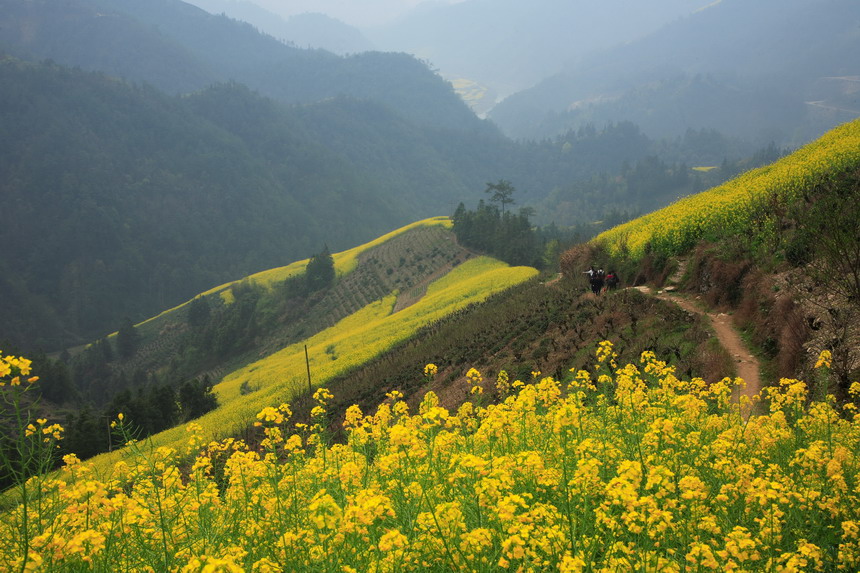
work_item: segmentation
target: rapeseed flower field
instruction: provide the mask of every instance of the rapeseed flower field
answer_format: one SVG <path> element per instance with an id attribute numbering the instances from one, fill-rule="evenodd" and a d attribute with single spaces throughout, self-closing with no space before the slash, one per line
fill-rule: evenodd
<path id="1" fill-rule="evenodd" d="M 480 302 L 496 293 L 533 278 L 539 271 L 530 267 L 512 267 L 491 257 L 476 257 L 462 263 L 429 285 L 426 294 L 413 305 L 394 313 L 396 293 L 378 300 L 300 343 L 290 345 L 268 356 L 230 373 L 214 386 L 213 391 L 218 400 L 219 407 L 197 419 L 202 439 L 210 440 L 240 433 L 259 410 L 265 406 L 291 400 L 308 389 L 305 348 L 308 347 L 312 384 L 316 386 L 370 360 L 411 336 L 422 327 L 471 304 Z M 186 441 L 184 428 L 176 427 L 153 436 L 155 446 L 177 449 Z M 127 451 L 116 451 L 95 457 L 92 463 L 105 472 L 126 455 Z M 325 348 L 335 348 L 340 357 L 333 361 Z M 251 393 L 242 392 L 243 385 L 253 388 Z"/>
<path id="2" fill-rule="evenodd" d="M 604 246 L 613 255 L 626 254 L 634 258 L 640 258 L 647 248 L 670 256 L 686 252 L 702 239 L 717 240 L 721 237 L 757 235 L 751 239 L 758 244 L 768 244 L 777 230 L 768 218 L 778 207 L 783 207 L 814 187 L 830 178 L 860 166 L 860 120 L 855 120 L 833 129 L 815 141 L 774 163 L 748 172 L 720 186 L 679 200 L 671 205 L 608 230 L 596 237 L 592 242 Z"/>
<path id="3" fill-rule="evenodd" d="M 634 364 L 619 365 L 613 342 L 603 341 L 594 352 L 593 367 L 556 379 L 535 372 L 530 380 L 487 379 L 475 368 L 464 374 L 472 388 L 471 401 L 450 412 L 429 392 L 413 410 L 395 390 L 371 413 L 350 406 L 342 421 L 348 440 L 333 444 L 328 434 L 330 392 L 318 388 L 310 425 L 293 423 L 288 403 L 271 403 L 254 416 L 263 441 L 256 449 L 236 439 L 207 440 L 197 423 L 185 427 L 183 444 L 169 447 L 131 440 L 121 415 L 114 428 L 128 438 L 128 456 L 104 472 L 69 455 L 60 471 L 20 480 L 16 490 L 20 502 L 0 520 L 0 566 L 4 571 L 359 572 L 432 571 L 856 571 L 860 566 L 860 500 L 857 495 L 860 442 L 860 418 L 854 403 L 839 405 L 830 397 L 812 401 L 807 383 L 785 379 L 753 399 L 735 399 L 741 379 L 726 379 L 714 384 L 677 378 L 673 368 L 648 351 Z M 43 420 L 30 421 L 21 400 L 36 381 L 25 358 L 0 357 L 3 397 L 21 423 L 16 446 L 36 462 L 62 438 L 62 429 Z M 819 384 L 827 381 L 829 355 L 822 353 L 815 376 Z M 430 363 L 415 375 L 430 380 L 440 367 Z M 857 400 L 860 383 L 850 393 Z"/>

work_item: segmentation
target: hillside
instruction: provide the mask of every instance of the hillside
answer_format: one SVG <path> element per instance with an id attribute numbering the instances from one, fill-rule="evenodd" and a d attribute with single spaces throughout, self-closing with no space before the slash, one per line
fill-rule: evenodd
<path id="1" fill-rule="evenodd" d="M 481 123 L 454 92 L 451 86 L 414 58 L 401 53 L 365 53 L 343 58 L 327 51 L 296 48 L 263 34 L 250 25 L 213 14 L 179 0 L 68 0 L 58 4 L 52 0 L 17 1 L 3 0 L 0 4 L 3 24 L 0 28 L 0 50 L 23 59 L 52 61 L 67 66 L 102 72 L 134 82 L 145 83 L 171 94 L 190 92 L 203 89 L 216 82 L 240 82 L 264 95 L 286 103 L 309 103 L 340 96 L 372 100 L 386 105 L 403 118 L 420 125 L 444 126 L 453 129 L 479 129 Z"/>
<path id="2" fill-rule="evenodd" d="M 455 244 L 446 218 L 415 223 L 365 245 L 333 256 L 337 278 L 333 284 L 320 290 L 300 290 L 308 261 L 301 261 L 207 291 L 199 297 L 134 327 L 139 341 L 133 355 L 122 358 L 117 335 L 108 339 L 114 359 L 94 369 L 103 349 L 98 345 L 91 346 L 75 363 L 84 367 L 81 390 L 94 401 L 122 390 L 121 381 L 148 380 L 151 388 L 153 377 L 172 383 L 203 375 L 211 378 L 219 407 L 197 420 L 212 440 L 240 432 L 259 409 L 273 401 L 291 400 L 308 390 L 305 347 L 309 355 L 313 386 L 356 368 L 411 337 L 420 328 L 535 276 L 536 270 L 526 267 L 512 267 L 488 257 L 475 257 Z M 203 299 L 210 309 L 204 323 L 195 323 L 190 317 L 190 307 Z M 155 438 L 167 445 L 183 438 L 181 427 Z M 108 377 L 94 378 L 93 373 L 109 371 Z M 78 422 L 69 421 L 69 429 L 74 432 Z M 125 387 L 139 393 L 143 388 Z M 110 407 L 123 407 L 115 401 Z"/>
<path id="3" fill-rule="evenodd" d="M 826 390 L 843 397 L 860 373 L 860 334 L 857 330 L 860 294 L 860 244 L 857 233 L 860 180 L 860 119 L 836 128 L 788 156 L 768 166 L 746 172 L 736 179 L 604 232 L 589 245 L 566 253 L 561 265 L 572 278 L 594 260 L 626 271 L 626 282 L 636 284 L 649 280 L 663 284 L 671 274 L 679 274 L 679 287 L 713 306 L 732 312 L 735 325 L 743 329 L 765 360 L 771 377 L 811 377 L 818 354 L 825 349 L 833 354 L 833 385 Z"/>
<path id="4" fill-rule="evenodd" d="M 134 87 L 102 75 L 45 64 L 30 64 L 9 59 L 0 62 L 0 111 L 3 123 L 0 180 L 8 223 L 0 230 L 0 239 L 11 258 L 4 258 L 0 302 L 5 319 L 0 337 L 12 343 L 53 350 L 96 338 L 117 328 L 124 317 L 139 320 L 211 286 L 312 254 L 326 244 L 337 250 L 358 244 L 414 219 L 447 211 L 468 186 L 425 141 L 425 134 L 377 105 L 343 100 L 325 102 L 325 110 L 291 111 L 236 84 L 221 85 L 178 99 L 145 87 Z M 316 116 L 349 117 L 350 126 L 334 127 L 342 149 L 328 145 L 329 133 L 320 129 Z"/>
<path id="5" fill-rule="evenodd" d="M 713 128 L 731 136 L 744 137 L 763 144 L 773 140 L 779 146 L 799 146 L 834 126 L 859 116 L 858 106 L 844 105 L 846 94 L 855 93 L 854 83 L 836 79 L 858 75 L 854 54 L 859 50 L 856 30 L 860 17 L 857 4 L 849 0 L 784 1 L 770 0 L 751 3 L 740 0 L 722 0 L 670 24 L 644 38 L 600 52 L 570 63 L 564 70 L 536 86 L 509 97 L 492 111 L 489 117 L 511 136 L 540 139 L 587 124 L 601 125 L 608 121 L 633 121 L 652 137 L 678 137 L 689 129 Z"/>
<path id="6" fill-rule="evenodd" d="M 407 226 L 359 247 L 332 255 L 338 277 L 333 285 L 321 291 L 308 292 L 294 283 L 303 280 L 308 259 L 287 266 L 268 270 L 206 291 L 188 302 L 141 323 L 136 329 L 141 339 L 134 357 L 115 363 L 116 378 L 135 379 L 134 371 L 157 372 L 168 379 L 179 380 L 207 376 L 216 381 L 236 368 L 277 352 L 286 346 L 301 342 L 336 324 L 370 304 L 397 292 L 397 300 L 393 312 L 398 312 L 422 299 L 430 283 L 475 256 L 455 243 L 446 218 L 436 218 Z M 88 396 L 105 395 L 120 390 L 116 382 L 89 380 Z M 202 324 L 194 324 L 189 318 L 190 306 L 206 304 L 208 320 Z M 254 327 L 231 332 L 231 317 L 237 314 Z M 333 347 L 325 353 L 334 361 L 341 352 Z"/>

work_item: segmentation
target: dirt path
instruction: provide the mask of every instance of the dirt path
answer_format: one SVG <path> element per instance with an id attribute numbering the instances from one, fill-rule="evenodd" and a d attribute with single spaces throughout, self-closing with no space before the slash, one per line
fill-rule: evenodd
<path id="1" fill-rule="evenodd" d="M 634 287 L 647 294 L 652 294 L 658 298 L 672 302 L 687 311 L 708 317 L 721 344 L 736 362 L 737 376 L 741 378 L 746 382 L 746 386 L 741 390 L 741 394 L 751 397 L 759 393 L 761 388 L 760 369 L 759 361 L 749 350 L 732 324 L 730 316 L 724 313 L 708 312 L 692 301 L 684 297 L 669 292 L 659 291 L 654 294 L 648 286 Z"/>

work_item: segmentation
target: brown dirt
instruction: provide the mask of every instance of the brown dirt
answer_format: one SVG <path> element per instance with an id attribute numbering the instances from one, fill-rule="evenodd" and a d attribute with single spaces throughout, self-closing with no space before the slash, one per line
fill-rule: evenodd
<path id="1" fill-rule="evenodd" d="M 648 286 L 640 286 L 635 288 L 647 294 L 652 294 L 658 298 L 669 301 L 689 312 L 708 317 L 720 343 L 733 358 L 736 362 L 737 376 L 745 381 L 745 385 L 740 394 L 752 397 L 760 392 L 761 387 L 760 370 L 759 361 L 749 350 L 732 324 L 730 316 L 724 313 L 710 312 L 704 309 L 698 304 L 686 298 L 668 291 L 658 291 L 653 294 Z"/>

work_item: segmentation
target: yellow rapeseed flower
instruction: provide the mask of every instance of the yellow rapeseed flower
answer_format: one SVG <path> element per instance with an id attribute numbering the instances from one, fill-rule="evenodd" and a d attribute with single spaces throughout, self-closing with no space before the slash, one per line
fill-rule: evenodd
<path id="1" fill-rule="evenodd" d="M 830 350 L 825 349 L 821 351 L 814 367 L 816 369 L 823 368 L 831 368 L 832 354 Z"/>

